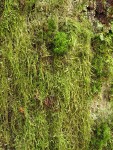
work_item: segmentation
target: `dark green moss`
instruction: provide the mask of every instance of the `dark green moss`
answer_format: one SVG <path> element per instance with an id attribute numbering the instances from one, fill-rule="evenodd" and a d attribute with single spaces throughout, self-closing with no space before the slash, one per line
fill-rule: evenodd
<path id="1" fill-rule="evenodd" d="M 110 128 L 106 122 L 105 123 L 103 122 L 99 123 L 101 124 L 97 123 L 97 124 L 94 128 L 92 136 L 91 143 L 90 142 L 91 146 L 91 150 L 98 150 L 96 149 L 101 150 L 106 149 L 107 145 L 107 144 L 109 141 L 111 137 Z"/>
<path id="2" fill-rule="evenodd" d="M 112 77 L 112 73 L 111 68 L 113 68 L 112 61 L 112 56 L 113 52 L 112 47 L 112 34 L 105 33 L 101 33 L 99 34 L 95 34 L 97 35 L 93 38 L 92 43 L 93 56 L 92 63 L 92 73 L 93 71 L 92 77 L 93 81 L 92 79 L 92 86 L 93 84 L 92 88 L 94 93 L 97 92 L 99 92 L 101 88 L 102 84 L 102 83 L 104 80 L 108 80 Z"/>

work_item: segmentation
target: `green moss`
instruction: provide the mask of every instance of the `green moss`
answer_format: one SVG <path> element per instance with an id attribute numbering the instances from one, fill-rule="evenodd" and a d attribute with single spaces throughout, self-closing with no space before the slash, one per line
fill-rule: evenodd
<path id="1" fill-rule="evenodd" d="M 96 35 L 92 40 L 92 48 L 94 55 L 93 54 L 92 65 L 92 73 L 93 71 L 92 78 L 93 79 L 92 82 L 93 84 L 92 89 L 93 93 L 97 92 L 97 93 L 101 90 L 102 84 L 105 78 L 105 80 L 111 80 L 112 76 L 112 71 L 111 71 L 113 67 L 112 63 L 112 59 L 111 57 L 113 52 L 112 47 L 112 38 L 111 40 L 112 34 L 104 33 L 100 33 Z"/>
<path id="2" fill-rule="evenodd" d="M 107 123 L 99 123 L 101 124 L 97 123 L 96 127 L 94 129 L 91 142 L 91 146 L 92 148 L 90 149 L 97 150 L 97 149 L 100 150 L 106 149 L 106 148 L 108 145 L 107 144 L 109 141 L 111 137 L 111 133 L 109 132 L 111 132 L 109 127 Z"/>
<path id="3" fill-rule="evenodd" d="M 54 38 L 53 43 L 54 46 L 53 51 L 55 54 L 63 54 L 67 52 L 68 51 L 69 41 L 66 33 L 62 32 L 57 32 Z"/>
<path id="4" fill-rule="evenodd" d="M 49 18 L 48 21 L 48 30 L 52 32 L 56 32 L 55 31 L 57 27 L 57 24 L 55 23 L 57 23 L 54 16 L 53 16 Z M 52 19 L 52 17 L 53 17 L 53 18 Z"/>
<path id="5" fill-rule="evenodd" d="M 112 74 L 112 47 L 111 36 L 107 35 L 100 39 L 100 37 L 95 40 L 94 51 L 91 50 L 91 38 L 93 37 L 92 28 L 87 18 L 82 16 L 83 17 L 78 18 L 78 13 L 86 6 L 86 1 L 78 4 L 67 0 L 57 1 L 59 0 L 45 1 L 26 0 L 24 4 L 12 0 L 10 1 L 5 1 L 5 5 L 0 22 L 0 35 L 1 39 L 0 48 L 0 124 L 0 149 L 35 150 L 87 150 L 89 146 L 91 133 L 90 105 L 89 100 L 91 97 L 91 84 L 94 83 L 94 79 L 98 79 L 98 84 L 102 84 L 102 77 L 110 77 L 108 72 L 109 68 Z M 102 133 L 105 143 L 109 137 L 107 135 L 108 131 L 108 127 L 102 127 Z M 91 81 L 92 71 L 94 76 Z M 98 62 L 101 65 L 98 67 Z M 100 132 L 98 136 L 100 139 Z M 110 47 L 108 51 L 107 47 Z M 110 64 L 111 68 L 108 67 Z"/>

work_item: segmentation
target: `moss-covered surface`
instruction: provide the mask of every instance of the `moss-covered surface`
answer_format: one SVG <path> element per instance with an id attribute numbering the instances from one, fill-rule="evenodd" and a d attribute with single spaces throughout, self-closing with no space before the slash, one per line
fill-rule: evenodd
<path id="1" fill-rule="evenodd" d="M 96 148 L 96 150 L 113 150 L 113 140 L 112 136 L 113 132 L 112 117 L 110 116 L 103 120 L 98 118 L 94 124 L 91 115 L 91 105 L 94 97 L 100 93 L 103 83 L 107 80 L 110 88 L 109 91 L 109 99 L 111 107 L 112 108 L 113 91 L 112 90 L 113 83 L 112 76 L 113 62 L 112 58 L 113 44 L 113 29 L 106 31 L 101 29 L 95 34 L 93 27 L 87 17 L 87 13 L 83 11 L 86 7 L 87 1 L 76 2 L 68 0 L 41 0 L 16 0 L 2 1 L 2 6 L 0 9 L 0 85 L 0 149 L 7 150 L 90 150 Z"/>

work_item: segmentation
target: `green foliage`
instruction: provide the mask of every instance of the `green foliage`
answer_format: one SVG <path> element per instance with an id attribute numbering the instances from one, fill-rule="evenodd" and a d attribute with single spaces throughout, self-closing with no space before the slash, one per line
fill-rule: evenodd
<path id="1" fill-rule="evenodd" d="M 110 128 L 106 122 L 101 122 L 99 123 L 98 121 L 97 123 L 94 127 L 94 129 L 92 135 L 91 144 L 90 142 L 91 146 L 90 148 L 93 150 L 102 150 L 106 149 L 107 146 L 109 146 L 108 143 L 111 137 L 111 133 Z"/>
<path id="2" fill-rule="evenodd" d="M 112 47 L 113 49 L 112 42 L 112 38 L 113 34 L 111 33 L 103 33 L 105 32 L 97 34 L 96 35 L 92 40 L 92 48 L 94 55 L 93 54 L 92 65 L 92 73 L 93 71 L 92 77 L 93 81 L 92 79 L 92 92 L 95 93 L 95 92 L 97 93 L 101 90 L 102 82 L 105 80 L 111 80 L 113 72 L 112 73 L 113 65 L 112 54 L 113 52 Z"/>
<path id="3" fill-rule="evenodd" d="M 46 150 L 73 150 L 77 149 L 83 150 L 87 149 L 90 137 L 90 121 L 88 103 L 85 102 L 88 98 L 90 78 L 89 74 L 90 74 L 89 56 L 90 50 L 90 40 L 88 40 L 84 50 L 83 42 L 85 41 L 80 28 L 73 31 L 68 27 L 66 20 L 66 16 L 70 2 L 66 3 L 64 0 L 62 5 L 59 5 L 59 1 L 49 1 L 37 2 L 29 0 L 31 1 L 26 1 L 25 6 L 18 6 L 18 2 L 14 1 L 16 6 L 21 8 L 15 9 L 13 6 L 13 1 L 6 1 L 6 5 L 0 25 L 1 42 L 0 45 L 0 118 L 0 149 L 14 149 Z M 82 36 L 82 41 L 78 40 L 78 45 L 74 44 L 77 36 Z M 82 64 L 78 55 L 79 51 L 83 57 L 87 62 L 83 61 Z M 68 34 L 73 41 L 74 47 L 69 45 L 69 39 Z M 85 31 L 85 37 L 89 37 L 88 33 Z M 63 56 L 58 57 L 50 52 Z M 62 55 L 68 51 L 68 55 Z M 81 26 L 79 22 L 77 26 Z M 34 7 L 34 2 L 35 4 L 35 10 Z"/>
<path id="4" fill-rule="evenodd" d="M 55 54 L 63 54 L 67 52 L 68 50 L 69 42 L 67 34 L 64 32 L 57 32 L 54 38 L 53 43 L 54 46 L 53 51 Z"/>
<path id="5" fill-rule="evenodd" d="M 96 92 L 97 95 L 101 94 L 99 93 L 104 91 L 102 91 L 103 82 L 104 84 L 107 80 L 109 83 L 109 87 L 110 85 L 112 86 L 113 65 L 113 61 L 112 57 L 113 53 L 113 45 L 112 41 L 113 33 L 110 29 L 106 32 L 104 31 L 100 33 L 96 34 L 92 41 L 92 48 L 94 55 L 93 54 L 92 65 L 92 73 L 93 71 L 92 77 L 92 81 L 91 85 L 92 89 L 92 93 L 94 96 Z M 92 129 L 93 133 L 92 131 L 91 145 L 89 149 L 96 150 L 112 150 L 113 148 L 113 146 L 112 141 L 113 143 L 112 132 L 113 132 L 112 123 L 108 123 L 111 122 L 112 122 L 113 116 L 112 118 L 112 114 L 109 119 L 101 121 L 101 116 L 99 121 L 97 119 Z M 112 93 L 111 89 L 109 93 L 108 91 L 109 98 L 111 102 L 110 104 L 112 105 Z M 109 99 L 105 99 L 105 97 L 102 97 L 103 100 L 106 101 Z M 109 88 L 112 89 L 112 87 Z"/>
<path id="6" fill-rule="evenodd" d="M 55 16 L 50 16 L 47 21 L 47 25 L 45 26 L 46 30 L 44 32 L 44 38 L 46 45 L 53 45 L 53 40 L 55 35 L 57 31 L 58 22 L 57 21 Z M 47 48 L 50 49 L 52 49 L 52 47 Z"/>

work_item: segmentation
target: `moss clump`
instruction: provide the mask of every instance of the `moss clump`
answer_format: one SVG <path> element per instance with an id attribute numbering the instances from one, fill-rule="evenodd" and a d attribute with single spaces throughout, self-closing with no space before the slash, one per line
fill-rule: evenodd
<path id="1" fill-rule="evenodd" d="M 101 124 L 97 124 L 97 125 L 94 129 L 92 138 L 91 143 L 92 146 L 90 146 L 94 149 L 92 150 L 98 150 L 96 149 L 101 150 L 104 149 L 102 148 L 106 149 L 108 141 L 110 140 L 111 136 L 110 132 L 110 128 L 106 122 L 105 123 L 103 122 L 99 123 Z"/>
<path id="2" fill-rule="evenodd" d="M 66 33 L 62 32 L 57 32 L 57 33 L 54 38 L 54 44 L 53 42 L 54 46 L 53 51 L 55 54 L 63 54 L 67 52 L 68 51 L 69 41 Z"/>

